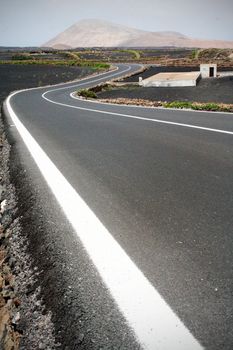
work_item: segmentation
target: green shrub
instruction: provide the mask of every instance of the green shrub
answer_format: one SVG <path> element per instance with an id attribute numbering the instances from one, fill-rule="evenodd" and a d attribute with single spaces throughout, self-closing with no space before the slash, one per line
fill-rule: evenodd
<path id="1" fill-rule="evenodd" d="M 188 109 L 204 111 L 207 111 L 232 112 L 233 108 L 232 105 L 228 105 L 213 103 L 198 103 L 186 102 L 174 101 L 172 102 L 167 102 L 163 103 L 163 107 L 167 108 Z"/>
<path id="2" fill-rule="evenodd" d="M 198 59 L 199 54 L 199 50 L 197 49 L 196 49 L 192 51 L 190 56 L 191 56 L 192 59 Z"/>
<path id="3" fill-rule="evenodd" d="M 85 61 L 78 62 L 80 61 L 76 62 L 76 65 L 83 67 L 89 67 L 94 70 L 99 69 L 97 70 L 102 69 L 109 69 L 110 67 L 110 65 L 106 63 L 99 62 Z"/>
<path id="4" fill-rule="evenodd" d="M 209 104 L 205 104 L 203 107 L 206 109 L 204 110 L 212 111 L 216 111 L 221 110 L 221 107 L 219 105 L 212 103 L 207 103 Z"/>
<path id="5" fill-rule="evenodd" d="M 174 101 L 172 102 L 164 103 L 163 107 L 164 106 L 166 108 L 176 108 L 181 109 L 185 108 L 186 109 L 190 109 L 192 107 L 192 103 L 190 102 L 186 102 Z"/>
<path id="6" fill-rule="evenodd" d="M 81 96 L 87 98 L 97 98 L 97 96 L 95 92 L 91 90 L 87 89 L 81 89 L 77 91 L 78 96 Z"/>

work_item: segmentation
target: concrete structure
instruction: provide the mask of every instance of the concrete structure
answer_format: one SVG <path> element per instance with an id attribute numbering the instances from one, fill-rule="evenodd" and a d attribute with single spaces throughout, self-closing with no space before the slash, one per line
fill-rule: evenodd
<path id="1" fill-rule="evenodd" d="M 220 77 L 229 77 L 233 76 L 233 71 L 226 71 L 224 72 L 218 72 L 217 76 L 218 74 L 218 77 L 222 78 Z"/>
<path id="2" fill-rule="evenodd" d="M 200 77 L 200 72 L 189 72 L 185 73 L 160 73 L 143 80 L 140 76 L 139 80 L 139 84 L 140 86 L 149 87 L 179 87 L 192 86 L 196 86 L 197 82 Z"/>
<path id="3" fill-rule="evenodd" d="M 217 64 L 202 64 L 201 63 L 200 68 L 201 77 L 204 78 L 217 77 Z"/>

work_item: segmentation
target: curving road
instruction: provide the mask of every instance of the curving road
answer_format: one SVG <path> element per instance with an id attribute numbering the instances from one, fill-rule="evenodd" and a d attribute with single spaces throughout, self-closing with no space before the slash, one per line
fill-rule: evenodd
<path id="1" fill-rule="evenodd" d="M 109 105 L 75 99 L 71 94 L 79 88 L 94 86 L 101 82 L 138 70 L 138 65 L 119 65 L 118 70 L 80 81 L 48 88 L 32 89 L 11 95 L 5 105 L 5 111 L 8 115 L 15 160 L 19 168 L 15 170 L 19 198 L 26 197 L 20 186 L 30 193 L 29 199 L 28 218 L 24 219 L 24 225 L 29 230 L 30 246 L 37 264 L 42 264 L 44 272 L 42 288 L 46 305 L 53 311 L 57 337 L 61 344 L 61 349 L 203 349 L 233 349 L 233 241 L 232 237 L 233 217 L 233 116 L 228 114 L 181 111 Z"/>

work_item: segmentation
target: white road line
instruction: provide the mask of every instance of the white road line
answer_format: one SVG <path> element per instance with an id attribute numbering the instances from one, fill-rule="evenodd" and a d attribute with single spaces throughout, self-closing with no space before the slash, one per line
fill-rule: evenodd
<path id="1" fill-rule="evenodd" d="M 54 104 L 59 105 L 66 107 L 71 108 L 88 111 L 96 113 L 111 115 L 113 115 L 126 118 L 135 119 L 146 121 L 163 124 L 172 125 L 180 127 L 185 127 L 189 128 L 196 129 L 218 133 L 233 135 L 233 131 L 221 130 L 222 129 L 209 128 L 196 125 L 181 123 L 174 122 L 163 120 L 144 117 L 133 115 L 119 113 L 95 109 L 76 106 L 54 101 L 45 96 L 47 94 L 56 90 L 49 90 L 42 94 L 42 97 L 49 102 Z"/>
<path id="2" fill-rule="evenodd" d="M 11 118 L 29 151 L 57 200 L 81 241 L 118 306 L 141 345 L 146 349 L 151 350 L 199 350 L 203 348 L 179 319 L 168 305 L 133 262 L 79 195 L 49 158 L 32 136 L 21 122 L 13 110 L 10 103 L 11 98 L 19 92 L 15 92 L 8 97 L 6 101 L 6 105 Z"/>

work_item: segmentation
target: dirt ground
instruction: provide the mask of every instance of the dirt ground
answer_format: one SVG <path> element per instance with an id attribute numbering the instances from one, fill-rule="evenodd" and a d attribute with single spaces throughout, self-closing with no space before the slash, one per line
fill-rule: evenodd
<path id="1" fill-rule="evenodd" d="M 219 78 L 202 79 L 196 87 L 141 87 L 132 85 L 127 87 L 115 87 L 107 91 L 102 91 L 97 94 L 98 98 L 105 99 L 127 98 L 130 99 L 144 99 L 152 101 L 158 101 L 167 102 L 178 101 L 201 102 L 206 103 L 213 102 L 218 103 L 233 104 L 233 77 L 223 77 Z"/>

